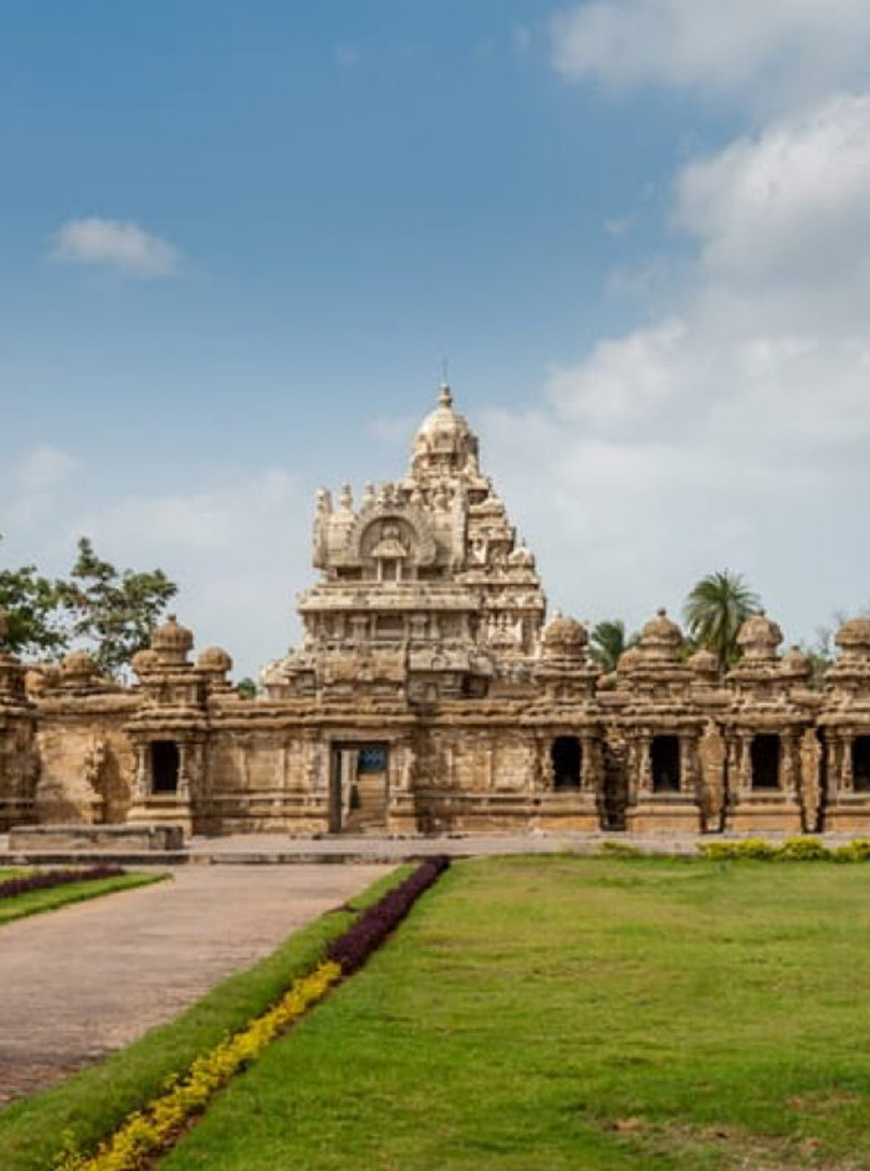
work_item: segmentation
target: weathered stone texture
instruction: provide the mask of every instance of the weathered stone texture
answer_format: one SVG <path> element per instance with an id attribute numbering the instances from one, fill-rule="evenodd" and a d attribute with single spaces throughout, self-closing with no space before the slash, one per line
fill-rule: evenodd
<path id="1" fill-rule="evenodd" d="M 870 832 L 870 619 L 852 619 L 837 634 L 841 653 L 821 692 L 808 689 L 809 664 L 799 649 L 780 656 L 781 631 L 763 612 L 748 619 L 740 633 L 742 658 L 724 680 L 713 655 L 703 649 L 686 659 L 680 628 L 660 609 L 610 676 L 602 676 L 588 656 L 586 627 L 558 613 L 545 625 L 546 603 L 532 552 L 520 541 L 491 482 L 479 469 L 478 441 L 443 386 L 438 404 L 416 432 L 408 474 L 393 482 L 367 486 L 357 502 L 350 487 L 318 493 L 313 538 L 317 583 L 299 596 L 303 643 L 263 669 L 261 699 L 241 699 L 228 681 L 233 661 L 221 647 L 206 648 L 192 663 L 193 634 L 171 616 L 135 658 L 136 686 L 121 689 L 98 677 L 90 656 L 75 651 L 59 667 L 29 666 L 0 653 L 0 829 L 25 822 L 182 826 L 187 831 L 389 832 L 560 830 L 810 831 L 825 828 Z"/>

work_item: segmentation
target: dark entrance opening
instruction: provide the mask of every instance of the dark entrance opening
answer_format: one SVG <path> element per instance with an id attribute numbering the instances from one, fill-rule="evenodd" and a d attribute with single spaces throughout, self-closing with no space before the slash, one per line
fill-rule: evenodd
<path id="1" fill-rule="evenodd" d="M 553 742 L 551 749 L 551 757 L 554 785 L 555 789 L 566 789 L 579 788 L 581 784 L 582 758 L 582 747 L 578 738 L 574 736 L 559 736 Z"/>
<path id="2" fill-rule="evenodd" d="M 780 739 L 778 735 L 772 734 L 760 734 L 753 737 L 751 749 L 752 783 L 752 789 L 774 789 L 779 787 L 780 755 Z"/>
<path id="3" fill-rule="evenodd" d="M 389 746 L 384 743 L 345 744 L 333 744 L 330 783 L 330 801 L 329 818 L 330 832 L 337 833 L 344 831 L 359 832 L 386 828 L 389 764 Z"/>
<path id="4" fill-rule="evenodd" d="M 151 758 L 152 792 L 156 793 L 176 793 L 178 788 L 180 761 L 180 755 L 178 746 L 175 742 L 165 741 L 156 741 L 151 744 Z"/>
<path id="5" fill-rule="evenodd" d="M 852 761 L 853 787 L 855 791 L 870 792 L 870 736 L 856 736 L 852 743 Z"/>
<path id="6" fill-rule="evenodd" d="M 653 736 L 651 748 L 652 779 L 654 792 L 679 792 L 681 780 L 680 769 L 680 741 L 678 736 L 672 735 Z"/>

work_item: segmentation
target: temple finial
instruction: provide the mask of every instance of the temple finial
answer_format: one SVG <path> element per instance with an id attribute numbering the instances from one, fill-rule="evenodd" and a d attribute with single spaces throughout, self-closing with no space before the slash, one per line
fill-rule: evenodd
<path id="1" fill-rule="evenodd" d="M 448 407 L 452 407 L 452 393 L 448 379 L 448 361 L 445 356 L 441 362 L 441 381 L 439 389 L 439 405 Z"/>

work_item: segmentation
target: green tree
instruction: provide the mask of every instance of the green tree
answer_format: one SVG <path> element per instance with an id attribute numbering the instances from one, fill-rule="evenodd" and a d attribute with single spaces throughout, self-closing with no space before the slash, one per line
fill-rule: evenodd
<path id="1" fill-rule="evenodd" d="M 760 601 L 758 596 L 740 575 L 727 570 L 711 573 L 697 582 L 684 603 L 683 614 L 690 636 L 699 645 L 716 654 L 720 672 L 724 674 L 739 658 L 737 636 L 743 622 L 753 613 L 759 609 Z"/>
<path id="2" fill-rule="evenodd" d="M 256 682 L 250 677 L 245 677 L 238 681 L 235 690 L 242 698 L 249 699 L 255 699 L 258 693 L 258 688 Z"/>
<path id="3" fill-rule="evenodd" d="M 601 621 L 595 625 L 590 634 L 590 656 L 607 674 L 615 670 L 619 658 L 624 651 L 637 643 L 639 637 L 636 633 L 627 637 L 624 621 L 619 619 Z"/>
<path id="4" fill-rule="evenodd" d="M 165 608 L 177 591 L 177 586 L 159 569 L 142 572 L 126 569 L 120 572 L 112 565 L 97 556 L 89 539 L 82 537 L 78 543 L 78 557 L 71 571 L 71 581 L 58 583 L 60 599 L 69 616 L 71 637 L 93 643 L 93 655 L 99 669 L 111 677 L 117 677 L 123 673 L 134 653 L 147 646 L 152 632 Z"/>
<path id="5" fill-rule="evenodd" d="M 0 610 L 6 614 L 8 628 L 2 643 L 5 649 L 13 654 L 56 657 L 68 646 L 69 634 L 60 611 L 60 597 L 57 583 L 39 575 L 35 567 L 27 565 L 12 569 L 0 569 Z"/>

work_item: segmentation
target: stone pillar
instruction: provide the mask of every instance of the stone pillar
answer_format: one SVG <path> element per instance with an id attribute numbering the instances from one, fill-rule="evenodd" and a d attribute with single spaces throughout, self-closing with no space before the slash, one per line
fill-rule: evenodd
<path id="1" fill-rule="evenodd" d="M 638 756 L 636 743 L 632 736 L 627 736 L 625 748 L 626 786 L 627 806 L 635 805 L 637 799 L 639 784 L 637 773 L 637 764 Z"/>
<path id="2" fill-rule="evenodd" d="M 547 791 L 552 788 L 551 777 L 550 743 L 549 738 L 545 737 L 537 741 L 536 747 L 533 783 L 533 789 L 539 791 Z"/>
<path id="3" fill-rule="evenodd" d="M 595 792 L 595 769 L 592 757 L 594 749 L 594 741 L 592 737 L 582 735 L 579 739 L 581 750 L 580 792 Z"/>
<path id="4" fill-rule="evenodd" d="M 696 738 L 694 732 L 686 732 L 679 735 L 679 791 L 684 795 L 697 799 L 698 795 L 697 774 L 695 765 L 696 759 Z"/>
<path id="5" fill-rule="evenodd" d="M 638 745 L 639 755 L 639 795 L 646 797 L 651 796 L 653 792 L 653 782 L 651 740 L 649 734 L 645 732 L 642 739 Z"/>
<path id="6" fill-rule="evenodd" d="M 134 789 L 133 796 L 134 802 L 144 800 L 150 795 L 151 785 L 150 771 L 148 765 L 148 758 L 150 750 L 149 742 L 137 741 L 134 748 L 135 756 Z"/>
<path id="7" fill-rule="evenodd" d="M 790 730 L 780 733 L 780 762 L 779 789 L 789 797 L 793 797 L 795 786 L 792 737 Z"/>
<path id="8" fill-rule="evenodd" d="M 726 745 L 721 734 L 714 725 L 710 724 L 699 739 L 696 746 L 699 772 L 700 801 L 704 816 L 703 827 L 709 833 L 720 829 L 725 797 L 725 778 L 724 773 L 726 757 L 731 751 L 732 745 Z"/>
<path id="9" fill-rule="evenodd" d="M 814 729 L 806 729 L 799 740 L 799 755 L 801 794 L 807 830 L 812 831 L 816 829 L 819 819 L 821 787 L 820 782 L 820 770 L 822 749 Z"/>
<path id="10" fill-rule="evenodd" d="M 484 733 L 482 737 L 485 744 L 486 774 L 486 786 L 487 790 L 491 791 L 495 788 L 496 776 L 496 743 L 495 738 Z"/>
<path id="11" fill-rule="evenodd" d="M 852 793 L 854 789 L 853 752 L 854 736 L 852 731 L 842 734 L 841 743 L 841 788 L 844 793 Z"/>
<path id="12" fill-rule="evenodd" d="M 189 743 L 185 742 L 181 742 L 178 746 L 179 750 L 179 764 L 178 787 L 177 794 L 178 800 L 186 802 L 190 800 L 191 786 L 189 768 L 190 763 L 191 747 Z"/>
<path id="13" fill-rule="evenodd" d="M 418 824 L 415 792 L 417 754 L 412 741 L 390 745 L 388 765 L 387 814 L 387 827 L 390 833 L 413 834 L 418 833 Z"/>
<path id="14" fill-rule="evenodd" d="M 752 765 L 751 748 L 753 737 L 752 733 L 740 732 L 739 737 L 738 787 L 741 795 L 748 794 L 752 788 Z"/>
<path id="15" fill-rule="evenodd" d="M 842 757 L 842 743 L 839 731 L 832 728 L 826 728 L 825 733 L 828 757 L 827 762 L 826 795 L 828 804 L 835 802 L 841 788 L 840 776 Z"/>

